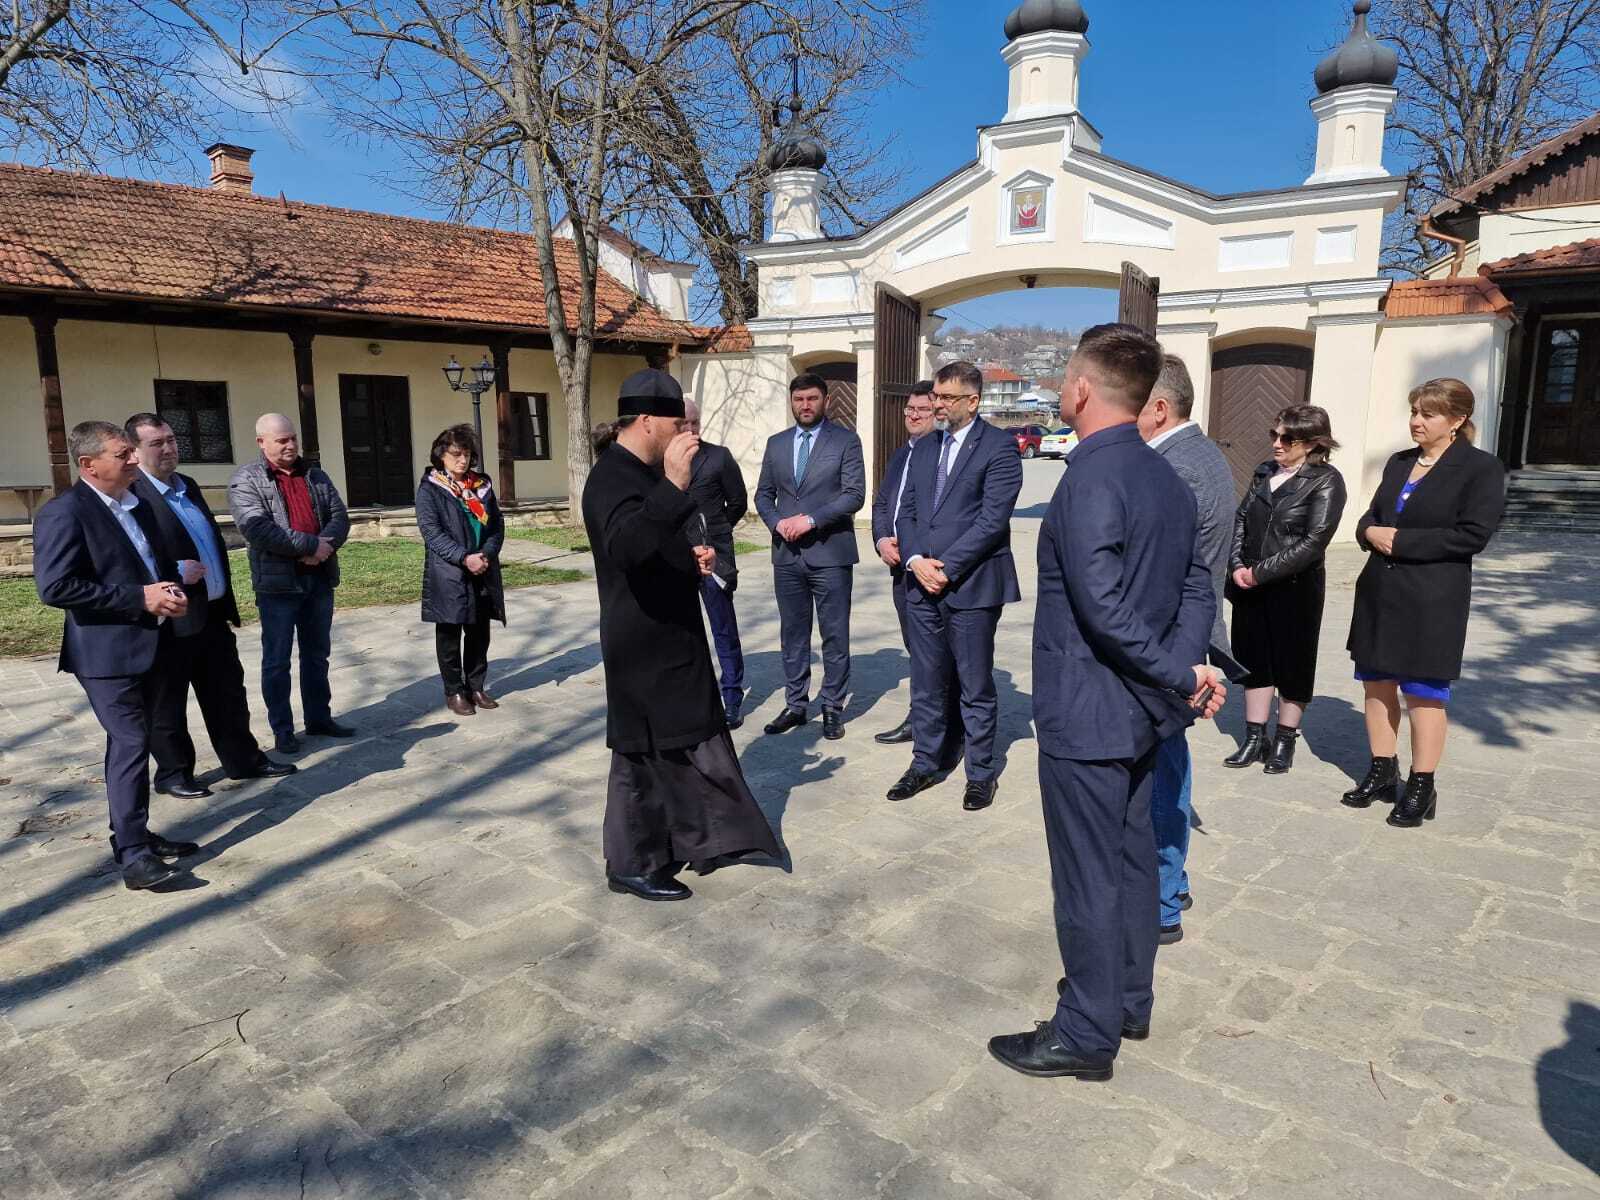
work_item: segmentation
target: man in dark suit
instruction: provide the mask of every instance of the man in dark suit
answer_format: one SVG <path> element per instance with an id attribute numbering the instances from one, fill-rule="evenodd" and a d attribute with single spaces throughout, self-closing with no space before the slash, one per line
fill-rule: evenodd
<path id="1" fill-rule="evenodd" d="M 162 686 L 176 689 L 175 701 L 161 710 L 178 718 L 175 726 L 160 722 L 152 731 L 152 752 L 156 760 L 155 791 L 184 798 L 201 798 L 211 793 L 194 779 L 196 752 L 186 721 L 187 689 L 192 685 L 211 741 L 226 774 L 233 779 L 278 777 L 296 772 L 295 765 L 274 762 L 263 753 L 252 732 L 244 676 L 233 630 L 240 622 L 226 546 L 201 489 L 193 479 L 178 472 L 180 458 L 178 436 L 159 414 L 144 412 L 129 417 L 123 432 L 137 450 L 141 470 L 131 490 L 154 516 L 166 553 L 179 564 L 188 598 L 188 612 L 175 620 L 177 668 L 168 674 Z"/>
<path id="2" fill-rule="evenodd" d="M 1022 468 L 1014 437 L 977 417 L 983 373 L 970 362 L 954 362 L 937 371 L 932 395 L 940 432 L 923 440 L 910 455 L 898 524 L 901 551 L 908 572 L 905 585 L 912 674 L 913 761 L 887 794 L 889 801 L 902 801 L 935 784 L 954 764 L 946 757 L 954 743 L 948 694 L 959 686 L 959 715 L 966 746 L 966 785 L 962 805 L 968 812 L 988 808 L 996 795 L 998 766 L 993 753 L 999 709 L 993 671 L 995 633 L 1003 606 L 1021 598 L 1010 546 L 1009 525 L 1022 483 Z"/>
<path id="3" fill-rule="evenodd" d="M 1214 664 L 1221 665 L 1216 652 L 1227 653 L 1229 645 L 1221 606 L 1237 500 L 1232 472 L 1221 451 L 1191 418 L 1194 399 L 1193 383 L 1183 360 L 1169 353 L 1137 423 L 1148 446 L 1162 455 L 1193 493 L 1197 507 L 1196 550 L 1210 566 L 1217 611 L 1210 637 Z M 1181 916 L 1192 904 L 1185 867 L 1192 812 L 1192 772 L 1186 730 L 1180 730 L 1159 745 L 1154 766 L 1151 805 L 1158 859 L 1161 901 L 1160 944 L 1171 944 L 1183 939 Z"/>
<path id="4" fill-rule="evenodd" d="M 734 543 L 734 528 L 748 512 L 748 495 L 740 467 L 726 447 L 701 440 L 691 466 L 690 496 L 700 511 L 708 544 L 717 552 L 712 574 L 701 579 L 701 597 L 711 629 L 721 674 L 720 686 L 728 727 L 733 730 L 742 726 L 742 703 L 744 695 L 744 661 L 733 599 L 738 577 Z M 685 430 L 700 435 L 700 409 L 694 401 L 686 401 Z"/>
<path id="5" fill-rule="evenodd" d="M 910 639 L 907 622 L 904 583 L 905 568 L 899 552 L 898 522 L 900 505 L 906 482 L 906 467 L 914 446 L 935 427 L 931 380 L 921 380 L 914 384 L 904 406 L 904 419 L 908 440 L 891 455 L 873 503 L 872 514 L 872 535 L 876 551 L 891 573 L 891 591 L 904 646 L 910 653 Z M 913 739 L 911 716 L 909 710 L 905 719 L 897 728 L 874 735 L 874 740 L 880 744 L 910 743 Z"/>
<path id="6" fill-rule="evenodd" d="M 188 603 L 176 563 L 160 554 L 160 535 L 148 507 L 129 491 L 138 473 L 137 453 L 117 425 L 90 420 L 72 428 L 67 447 L 80 472 L 79 483 L 40 509 L 34 523 L 34 575 L 41 602 L 66 611 L 58 669 L 75 674 L 107 736 L 104 771 L 110 815 L 112 852 L 128 889 L 148 888 L 169 881 L 180 872 L 165 860 L 197 854 L 198 845 L 167 840 L 148 828 L 150 740 L 158 703 L 170 703 L 171 689 L 163 693 L 159 684 L 173 664 L 174 621 L 186 615 Z"/>
<path id="7" fill-rule="evenodd" d="M 1135 421 L 1162 366 L 1161 350 L 1154 338 L 1130 325 L 1102 325 L 1084 332 L 1069 364 L 1061 398 L 1061 417 L 1080 436 L 1041 528 L 1033 663 L 1034 717 L 1040 748 L 1040 774 L 1060 952 L 1067 970 L 1053 1018 L 1029 1032 L 990 1039 L 989 1050 L 1000 1062 L 1029 1075 L 1109 1079 L 1121 1039 L 1148 1037 L 1159 909 L 1155 846 L 1150 816 L 1150 774 L 1156 746 L 1201 714 L 1209 717 L 1219 708 L 1226 688 L 1204 660 L 1216 607 L 1209 565 L 1195 550 L 1195 499 L 1174 470 L 1141 440 Z"/>
<path id="8" fill-rule="evenodd" d="M 756 494 L 756 510 L 772 534 L 774 573 L 786 683 L 786 710 L 764 728 L 767 734 L 779 734 L 803 725 L 808 719 L 813 610 L 821 630 L 824 676 L 820 694 L 825 738 L 842 738 L 842 713 L 850 689 L 849 624 L 853 568 L 858 559 L 853 519 L 865 502 L 865 472 L 861 443 L 856 433 L 826 419 L 827 382 L 814 374 L 801 374 L 790 383 L 790 403 L 796 426 L 773 436 L 766 446 Z"/>

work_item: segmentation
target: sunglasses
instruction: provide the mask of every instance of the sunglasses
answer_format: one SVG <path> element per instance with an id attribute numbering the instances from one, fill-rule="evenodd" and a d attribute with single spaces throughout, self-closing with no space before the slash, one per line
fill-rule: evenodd
<path id="1" fill-rule="evenodd" d="M 1286 446 L 1297 444 L 1303 440 L 1299 438 L 1288 435 L 1275 429 L 1268 430 L 1268 438 L 1270 443 L 1275 444 L 1280 442 Z"/>

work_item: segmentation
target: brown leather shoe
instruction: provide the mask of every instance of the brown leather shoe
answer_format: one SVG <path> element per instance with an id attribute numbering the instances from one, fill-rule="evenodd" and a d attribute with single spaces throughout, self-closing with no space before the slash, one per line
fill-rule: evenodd
<path id="1" fill-rule="evenodd" d="M 487 693 L 482 691 L 478 691 L 473 694 L 472 701 L 478 708 L 492 710 L 499 708 L 499 703 Z"/>
<path id="2" fill-rule="evenodd" d="M 475 708 L 472 702 L 466 696 L 452 693 L 446 696 L 446 707 L 453 713 L 459 716 L 471 716 L 475 714 Z"/>

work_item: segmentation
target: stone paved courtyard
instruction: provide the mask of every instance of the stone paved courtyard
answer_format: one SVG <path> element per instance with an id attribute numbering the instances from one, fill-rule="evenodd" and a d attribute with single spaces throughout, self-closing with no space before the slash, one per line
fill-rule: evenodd
<path id="1" fill-rule="evenodd" d="M 362 730 L 355 743 L 310 742 L 297 777 L 220 784 L 202 737 L 211 801 L 155 801 L 156 828 L 204 843 L 195 889 L 161 896 L 123 891 L 105 850 L 100 734 L 75 684 L 42 659 L 0 665 L 0 1197 L 43 1198 L 292 1197 L 1011 1198 L 1350 1197 L 1423 1199 L 1600 1195 L 1600 542 L 1505 537 L 1479 566 L 1478 602 L 1435 823 L 1403 832 L 1336 802 L 1366 764 L 1358 696 L 1342 649 L 1358 552 L 1335 549 L 1319 691 L 1296 770 L 1280 780 L 1219 765 L 1241 723 L 1239 702 L 1195 734 L 1197 810 L 1185 941 L 1160 952 L 1153 1037 L 1125 1047 L 1109 1085 L 1026 1080 L 990 1060 L 983 1040 L 1049 1014 L 1058 970 L 1029 714 L 1031 601 L 1008 610 L 997 656 L 1007 766 L 993 810 L 962 813 L 958 779 L 900 806 L 882 798 L 908 757 L 870 741 L 904 714 L 907 674 L 881 569 L 857 571 L 854 694 L 845 740 L 822 742 L 818 721 L 781 739 L 759 734 L 782 701 L 769 568 L 747 560 L 739 599 L 749 661 L 750 720 L 735 736 L 753 786 L 792 855 L 792 870 L 742 868 L 695 881 L 691 903 L 649 906 L 607 892 L 598 853 L 605 764 L 594 588 L 586 582 L 516 593 L 492 654 L 501 710 L 458 722 L 442 709 L 429 631 L 409 608 L 343 613 L 336 619 L 335 710 Z M 1033 463 L 1014 538 L 1030 601 L 1037 520 L 1059 467 Z M 259 640 L 247 629 L 241 641 L 253 689 Z"/>

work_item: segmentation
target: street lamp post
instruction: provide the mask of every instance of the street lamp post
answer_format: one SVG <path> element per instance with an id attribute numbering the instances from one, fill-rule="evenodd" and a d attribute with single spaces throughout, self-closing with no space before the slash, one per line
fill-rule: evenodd
<path id="1" fill-rule="evenodd" d="M 478 455 L 481 460 L 484 450 L 481 415 L 481 395 L 495 385 L 495 369 L 486 354 L 479 363 L 471 368 L 473 376 L 471 380 L 463 381 L 465 368 L 452 356 L 448 364 L 442 369 L 452 391 L 470 393 L 472 398 L 475 433 L 478 445 Z M 483 466 L 481 461 L 473 464 L 481 471 Z"/>

